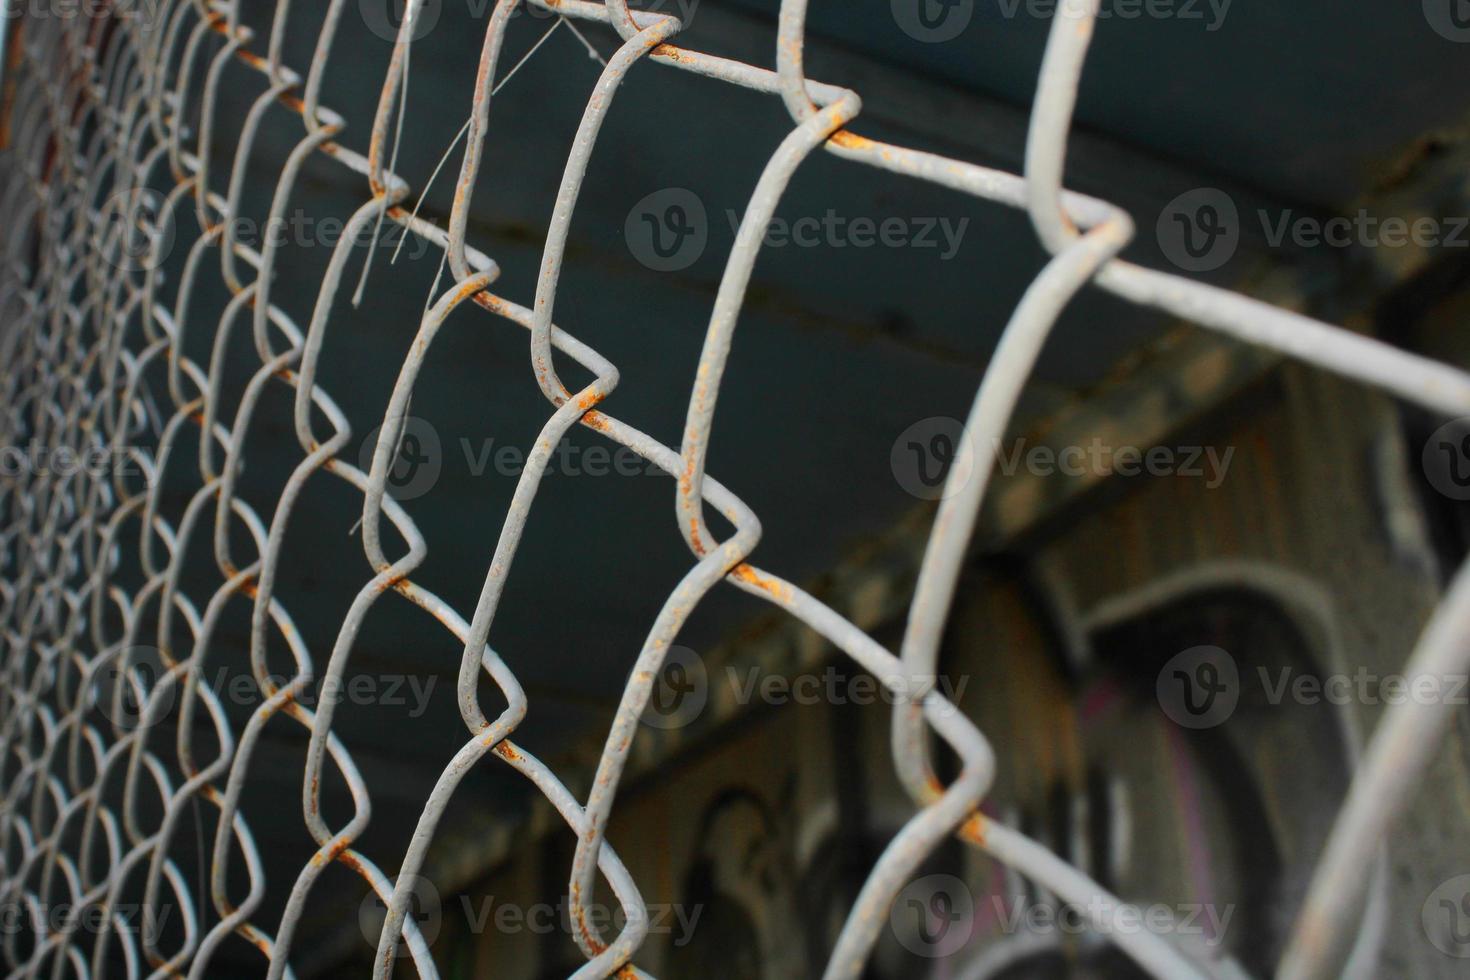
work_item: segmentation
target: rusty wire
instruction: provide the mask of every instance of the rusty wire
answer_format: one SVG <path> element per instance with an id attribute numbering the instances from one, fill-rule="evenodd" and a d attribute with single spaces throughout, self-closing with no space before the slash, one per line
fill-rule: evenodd
<path id="1" fill-rule="evenodd" d="M 1470 414 L 1470 378 L 1457 370 L 1247 297 L 1117 259 L 1134 228 L 1120 208 L 1063 189 L 1064 146 L 1099 0 L 1078 3 L 1080 17 L 1055 17 L 1043 62 L 1022 176 L 875 141 L 847 129 L 862 113 L 859 94 L 804 76 L 805 0 L 782 2 L 772 70 L 673 46 L 678 18 L 629 10 L 626 0 L 527 0 L 560 16 L 608 24 L 622 41 L 589 97 L 552 212 L 530 308 L 491 291 L 500 270 L 465 240 L 502 41 L 519 0 L 499 0 L 488 19 L 453 210 L 446 232 L 401 207 L 411 188 L 392 168 L 391 132 L 411 54 L 411 0 L 382 86 L 367 154 L 340 143 L 344 120 L 318 100 L 344 1 L 331 0 L 306 78 L 281 63 L 292 0 L 278 0 L 264 58 L 231 0 L 162 0 L 156 20 L 28 18 L 22 34 L 13 159 L 6 165 L 0 212 L 9 217 L 0 290 L 0 444 L 107 451 L 135 458 L 146 478 L 44 471 L 0 477 L 0 626 L 5 641 L 0 733 L 0 903 L 19 903 L 29 917 L 28 948 L 12 933 L 0 945 L 11 975 L 99 976 L 116 950 L 130 975 L 206 977 L 221 942 L 236 934 L 261 950 L 269 977 L 286 977 L 302 913 L 325 866 L 340 862 L 388 903 L 374 973 L 389 977 L 401 943 L 423 977 L 438 973 L 407 903 L 440 819 L 462 778 L 492 754 L 527 778 L 577 834 L 568 895 L 585 977 L 630 974 L 649 919 L 637 886 L 605 837 L 633 736 L 668 647 L 702 597 L 723 581 L 788 611 L 895 690 L 892 753 L 916 810 L 873 867 L 840 934 L 826 976 L 858 977 L 896 894 L 943 839 L 956 835 L 1102 918 L 1121 905 L 1082 872 L 978 809 L 998 765 L 985 736 L 934 688 L 939 638 L 990 475 L 987 466 L 943 496 L 898 654 L 795 585 L 746 561 L 762 535 L 756 514 L 704 469 L 727 359 L 764 229 L 796 168 L 815 150 L 1026 211 L 1052 259 L 1023 295 L 980 385 L 960 452 L 1001 437 L 1040 350 L 1064 306 L 1088 284 L 1454 415 Z M 619 383 L 616 367 L 552 321 L 568 233 L 599 129 L 627 72 L 642 60 L 781 97 L 794 124 L 759 176 L 719 286 L 677 451 L 598 409 Z M 575 424 L 631 449 L 674 477 L 674 517 L 694 560 L 650 627 L 624 691 L 585 804 L 544 764 L 510 739 L 530 707 L 510 665 L 522 651 L 494 652 L 486 642 L 550 453 Z M 470 618 L 412 580 L 428 549 L 409 512 L 384 490 L 424 357 L 452 311 L 468 301 L 528 332 L 531 371 L 552 408 L 518 483 Z M 354 847 L 370 818 L 370 790 L 333 728 L 333 703 L 302 704 L 303 691 L 350 674 L 355 637 L 370 607 L 392 590 L 423 609 L 463 644 L 457 700 L 469 737 L 438 778 L 395 878 Z M 399 372 L 367 473 L 340 455 L 352 438 L 345 415 L 315 379 L 343 272 L 367 230 L 386 220 L 442 249 L 454 281 L 429 306 Z M 1404 703 L 1390 707 L 1373 738 L 1315 879 L 1279 975 L 1321 976 L 1344 941 L 1386 830 L 1449 724 L 1451 708 Z M 322 152 L 365 178 L 368 195 L 337 243 L 306 326 L 269 299 L 276 244 L 255 251 L 233 237 L 245 165 L 268 108 L 284 105 L 305 127 L 277 181 L 270 214 L 283 215 L 306 157 Z M 327 654 L 308 649 L 275 589 L 282 547 L 304 486 L 327 474 L 362 493 L 362 544 L 371 569 Z M 298 872 L 279 923 L 258 923 L 266 866 L 239 809 L 262 728 L 278 714 L 294 720 L 309 739 L 301 817 L 320 849 Z M 256 404 L 271 384 L 290 386 L 301 457 L 267 519 L 235 489 Z M 222 610 L 234 600 L 252 604 L 249 666 L 263 701 L 237 734 L 201 676 Z M 1470 667 L 1470 574 L 1460 573 L 1409 661 L 1408 673 L 1440 675 Z M 1238 975 L 1239 967 L 1147 930 L 1112 935 L 1128 956 L 1159 977 Z M 192 211 L 199 228 L 171 309 L 161 301 L 156 263 L 129 264 L 127 228 L 144 227 L 154 256 L 161 229 Z M 243 121 L 233 161 L 209 157 L 222 69 L 233 60 L 263 74 L 268 84 Z M 168 855 L 191 806 L 219 811 L 207 868 L 210 909 L 195 907 L 194 885 Z M 177 527 L 160 515 L 158 475 L 171 447 L 196 434 L 200 445 L 192 495 Z M 233 418 L 220 419 L 220 379 L 228 337 L 247 319 L 259 362 Z M 202 610 L 179 587 L 184 552 L 210 523 L 219 583 Z M 105 670 L 120 670 L 144 707 L 137 721 L 98 723 L 88 693 Z M 190 317 L 190 293 L 212 257 L 233 297 L 216 325 Z M 156 606 L 164 673 L 148 687 L 127 663 L 148 609 Z M 588 899 L 600 872 L 627 916 L 623 930 L 607 937 L 589 920 Z M 351 820 L 333 828 L 321 814 L 321 783 L 329 763 L 355 803 Z M 58 897 L 107 924 L 87 943 L 75 920 L 50 929 L 44 914 Z M 174 187 L 154 212 L 117 214 L 165 168 Z M 179 698 L 173 757 L 150 750 L 145 732 Z M 296 673 L 282 685 L 269 675 L 265 651 L 272 632 L 289 648 Z M 175 949 L 159 949 L 158 908 L 181 908 L 184 934 Z M 936 735 L 962 760 L 958 777 L 944 785 L 929 762 Z M 553 351 L 587 369 L 595 380 L 573 393 L 560 381 Z M 117 914 L 118 895 L 143 881 L 142 929 Z M 185 331 L 213 330 L 209 366 L 183 356 Z M 211 34 L 223 36 L 198 94 L 188 88 Z M 492 716 L 480 702 L 479 680 L 487 675 L 506 702 Z M 201 758 L 195 716 L 214 728 L 217 753 Z M 709 532 L 707 504 L 736 528 L 726 541 Z M 392 557 L 381 539 L 385 516 L 408 550 Z M 122 807 L 105 804 L 103 786 L 123 772 Z M 158 400 L 170 406 L 155 441 L 144 438 Z M 164 364 L 167 390 L 152 392 L 143 375 Z M 247 891 L 231 894 L 229 869 L 244 864 Z M 163 814 L 145 826 L 145 794 Z M 182 123 L 198 98 L 198 130 Z M 143 583 L 125 589 L 124 563 Z"/>

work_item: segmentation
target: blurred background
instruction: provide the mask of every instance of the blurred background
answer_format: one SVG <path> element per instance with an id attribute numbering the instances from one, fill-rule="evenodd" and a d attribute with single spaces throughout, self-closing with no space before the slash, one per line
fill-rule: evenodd
<path id="1" fill-rule="evenodd" d="M 1068 307 L 1044 352 L 1006 440 L 942 653 L 947 689 L 996 747 L 999 773 L 985 812 L 1025 830 L 1129 901 L 1190 917 L 1188 939 L 1253 976 L 1270 975 L 1383 694 L 1467 548 L 1470 456 L 1435 417 L 1358 386 L 1088 289 Z M 1137 224 L 1130 260 L 1226 286 L 1457 364 L 1470 364 L 1466 110 L 1470 33 L 1444 4 L 1113 2 L 1095 32 L 1069 150 L 1067 186 L 1121 205 Z M 708 469 L 759 514 L 765 533 L 751 560 L 801 584 L 893 649 L 901 632 L 952 443 L 1008 316 L 1047 258 L 1024 213 L 816 153 L 798 169 L 758 260 L 721 392 Z M 609 835 L 656 916 L 638 965 L 662 978 L 794 978 L 818 975 L 871 864 L 912 811 L 888 752 L 891 708 L 853 665 L 803 625 L 724 585 L 695 610 L 644 720 Z M 555 321 L 619 367 L 608 412 L 676 447 L 716 288 L 755 181 L 792 124 L 780 100 L 653 64 L 637 64 L 612 102 L 572 221 Z M 692 561 L 675 521 L 673 481 L 579 426 L 566 439 L 543 482 L 489 640 L 525 685 L 531 710 L 516 735 L 583 799 L 626 678 L 657 611 Z M 1017 172 L 1052 6 L 1036 0 L 898 0 L 811 6 L 806 73 L 862 93 L 857 133 Z M 413 578 L 462 611 L 474 608 L 518 475 L 550 410 L 529 369 L 527 333 L 467 305 L 452 315 L 424 364 L 392 490 L 424 534 L 428 557 Z M 432 848 L 416 913 L 446 977 L 558 978 L 584 962 L 564 921 L 573 836 L 522 777 L 488 759 L 456 791 Z M 497 293 L 530 306 L 561 170 L 614 32 L 526 7 L 512 20 L 501 72 L 535 50 L 494 95 L 467 238 L 502 267 Z M 937 852 L 895 907 L 869 977 L 1128 977 L 1137 968 L 1041 889 L 958 842 Z M 375 692 L 341 704 L 334 727 L 372 791 L 372 819 L 357 846 L 392 874 L 434 781 L 467 737 L 454 697 L 461 647 L 419 608 L 392 595 L 371 607 L 348 668 Z M 1463 713 L 1380 865 L 1344 975 L 1460 977 L 1467 948 L 1420 913 L 1441 883 L 1467 871 L 1467 722 Z M 351 459 L 369 462 L 378 424 L 439 272 L 439 249 L 391 240 L 372 255 L 360 305 L 349 302 L 368 250 L 348 263 L 318 375 L 352 422 Z M 417 214 L 447 225 L 489 3 L 429 0 L 413 46 L 395 169 L 418 195 L 448 153 Z M 362 496 L 338 480 L 316 479 L 304 491 L 276 590 L 321 662 L 353 597 L 371 575 L 357 530 Z M 284 717 L 267 725 L 241 810 L 265 856 L 266 902 L 254 921 L 273 924 L 313 844 L 299 813 L 306 738 Z M 306 323 L 342 223 L 367 199 L 364 179 L 322 154 L 309 155 L 299 178 L 270 300 Z M 364 152 L 401 12 L 385 0 L 348 0 L 320 99 L 348 122 L 341 143 Z M 292 959 L 298 978 L 365 972 L 382 912 L 356 875 L 333 866 L 313 892 Z M 686 19 L 678 45 L 773 66 L 776 0 L 665 0 L 653 7 Z M 258 407 L 238 493 L 267 515 L 299 459 L 288 387 L 271 386 Z M 300 121 L 279 105 L 267 110 L 244 172 L 241 218 L 262 223 Z M 223 70 L 210 156 L 231 161 L 263 76 L 231 61 Z M 206 365 L 229 293 L 215 274 L 194 289 L 185 353 Z M 249 602 L 233 601 L 217 626 L 218 685 L 248 674 Z M 306 74 L 326 5 L 294 5 L 282 60 Z M 164 511 L 176 521 L 197 489 L 195 447 L 180 444 L 164 482 Z M 227 419 L 258 362 L 242 329 L 225 364 Z M 201 609 L 219 584 L 206 534 L 182 587 Z M 211 967 L 221 976 L 259 974 L 260 953 L 232 938 Z M 190 216 L 161 270 L 168 296 L 200 231 Z M 241 13 L 263 51 L 274 9 L 263 3 Z M 352 811 L 336 777 L 323 788 L 329 825 Z M 1219 679 L 1224 703 L 1190 688 L 1187 677 Z M 259 702 L 226 702 L 237 733 Z M 570 388 L 589 376 L 559 360 Z M 225 43 L 210 33 L 201 66 Z"/>

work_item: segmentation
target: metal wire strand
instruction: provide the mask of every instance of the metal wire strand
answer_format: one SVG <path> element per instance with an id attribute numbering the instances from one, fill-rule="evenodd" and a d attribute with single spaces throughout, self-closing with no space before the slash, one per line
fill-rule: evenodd
<path id="1" fill-rule="evenodd" d="M 1038 843 L 978 812 L 1001 761 L 981 731 L 934 687 L 939 639 L 991 474 L 983 465 L 939 505 L 898 655 L 811 594 L 748 561 L 762 535 L 759 517 L 705 468 L 730 351 L 766 224 L 799 166 L 814 151 L 1024 211 L 1052 259 L 1026 290 L 1000 340 L 966 423 L 962 454 L 1003 434 L 1047 336 L 1070 299 L 1089 286 L 1302 360 L 1439 412 L 1470 415 L 1470 377 L 1459 370 L 1247 297 L 1117 259 L 1133 228 L 1122 209 L 1063 187 L 1065 146 L 1099 0 L 1082 0 L 1054 19 L 1041 67 L 1022 176 L 867 138 L 849 129 L 861 116 L 859 93 L 805 77 L 806 0 L 783 0 L 772 70 L 676 46 L 679 19 L 629 8 L 625 0 L 526 0 L 551 15 L 606 25 L 621 42 L 596 81 L 565 161 L 535 283 L 515 283 L 529 307 L 493 291 L 500 268 L 466 240 L 506 28 L 522 0 L 498 0 L 488 17 L 470 105 L 446 109 L 469 123 L 450 220 L 443 230 L 400 207 L 413 188 L 393 167 L 418 0 L 410 0 L 378 97 L 367 147 L 350 148 L 343 116 L 320 102 L 344 1 L 328 3 L 305 75 L 282 62 L 293 0 L 277 0 L 263 58 L 234 0 L 160 0 L 150 17 L 27 17 L 6 41 L 18 50 L 13 151 L 0 167 L 0 211 L 13 217 L 0 244 L 0 444 L 132 459 L 142 475 L 37 469 L 0 475 L 0 902 L 22 909 L 25 928 L 0 936 L 0 957 L 11 976 L 102 977 L 119 961 L 127 975 L 207 977 L 226 943 L 245 941 L 270 978 L 290 977 L 304 911 L 327 866 L 346 868 L 388 907 L 373 971 L 389 978 L 403 947 L 420 976 L 437 977 L 432 952 L 408 908 L 455 790 L 476 767 L 504 764 L 520 774 L 577 837 L 568 881 L 573 935 L 586 960 L 576 977 L 644 976 L 633 964 L 650 926 L 644 899 L 606 836 L 636 729 L 668 649 L 703 597 L 724 581 L 802 621 L 898 695 L 890 733 L 895 764 L 915 810 L 867 874 L 824 975 L 835 980 L 861 975 L 895 895 L 945 838 L 956 835 L 1106 923 L 1124 904 Z M 619 370 L 553 318 L 568 236 L 598 134 L 629 71 L 680 70 L 781 98 L 794 124 L 758 173 L 712 308 L 677 450 L 605 413 Z M 671 477 L 675 520 L 691 558 L 637 650 L 585 801 L 511 737 L 533 708 L 513 669 L 526 652 L 487 644 L 552 452 L 577 424 L 637 454 Z M 413 579 L 429 551 L 409 509 L 385 493 L 388 475 L 428 351 L 457 310 L 472 305 L 527 333 L 532 374 L 551 406 L 502 522 L 475 607 L 467 617 Z M 372 791 L 336 730 L 332 699 L 310 707 L 308 692 L 347 679 L 365 615 L 391 592 L 412 603 L 462 646 L 456 696 L 467 740 L 444 764 L 391 877 L 358 845 L 372 818 Z M 319 380 L 341 281 L 366 232 L 388 222 L 442 251 L 453 282 L 432 297 L 400 362 L 367 473 L 342 456 L 354 440 L 348 418 Z M 1280 976 L 1322 976 L 1350 931 L 1373 858 L 1450 722 L 1448 707 L 1391 706 L 1372 740 L 1313 883 Z M 268 229 L 287 214 L 305 161 L 322 155 L 362 179 L 363 199 L 336 243 L 311 311 L 283 309 L 271 292 L 281 253 L 275 234 L 256 252 L 234 230 L 254 145 L 293 120 L 301 123 L 270 196 Z M 362 498 L 363 581 L 328 650 L 311 649 L 280 587 L 280 563 L 307 486 L 329 479 Z M 266 726 L 289 727 L 306 748 L 300 819 L 317 851 L 296 873 L 280 920 L 260 921 L 270 866 L 243 812 Z M 246 500 L 239 481 L 261 402 L 278 385 L 289 391 L 300 458 L 274 500 Z M 1408 663 L 1411 679 L 1470 668 L 1470 571 L 1461 571 Z M 1109 935 L 1141 967 L 1159 977 L 1239 975 L 1232 960 L 1204 960 L 1168 935 L 1128 930 Z M 206 671 L 234 656 L 261 699 L 238 734 L 205 681 Z M 255 71 L 264 86 L 240 121 L 221 117 L 218 98 L 226 71 Z M 627 922 L 615 937 L 600 934 L 588 904 L 600 874 Z M 179 862 L 189 825 L 205 809 L 216 823 L 202 867 Z M 167 234 L 189 223 L 195 235 L 176 283 L 160 275 Z M 192 294 L 214 270 L 232 298 L 217 319 L 200 314 Z M 248 654 L 219 640 L 220 622 L 233 604 L 250 610 Z M 322 812 L 321 783 L 345 785 L 353 812 L 337 827 Z M 946 786 L 930 764 L 934 737 L 953 748 L 961 770 Z M 184 575 L 185 557 L 203 544 L 213 559 L 212 581 Z M 567 357 L 594 378 L 574 393 L 559 378 L 554 359 Z M 176 523 L 160 496 L 165 480 L 188 490 Z M 230 337 L 248 322 L 256 363 L 242 364 Z M 266 652 L 274 644 L 290 655 L 290 677 L 272 677 Z M 162 672 L 148 677 L 137 649 L 156 643 Z M 708 505 L 735 529 L 724 541 L 709 530 Z M 225 375 L 248 377 L 238 401 L 226 402 Z M 52 930 L 48 911 L 64 902 L 78 914 Z M 141 916 L 124 917 L 122 897 L 142 892 Z M 172 450 L 197 439 L 193 471 Z M 118 680 L 104 705 L 92 693 L 108 676 Z M 166 908 L 182 910 L 177 930 L 161 928 Z M 104 925 L 89 938 L 78 924 L 91 913 Z M 207 339 L 208 365 L 184 353 Z M 500 702 L 481 705 L 482 679 Z"/>

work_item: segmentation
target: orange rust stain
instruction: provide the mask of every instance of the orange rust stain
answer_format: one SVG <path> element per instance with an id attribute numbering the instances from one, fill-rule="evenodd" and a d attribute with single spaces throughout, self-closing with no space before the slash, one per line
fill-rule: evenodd
<path id="1" fill-rule="evenodd" d="M 691 542 L 696 554 L 704 555 L 706 549 L 701 537 L 699 520 L 696 516 L 689 519 L 689 529 Z"/>
<path id="2" fill-rule="evenodd" d="M 874 141 L 844 129 L 833 133 L 829 138 L 830 142 L 843 147 L 858 150 L 870 149 L 878 145 Z"/>
<path id="3" fill-rule="evenodd" d="M 512 744 L 506 741 L 502 741 L 493 747 L 493 751 L 508 761 L 516 762 L 521 761 L 522 757 Z"/>
<path id="4" fill-rule="evenodd" d="M 651 50 L 652 56 L 660 56 L 677 62 L 681 60 L 681 49 L 667 43 L 661 43 Z"/>
<path id="5" fill-rule="evenodd" d="M 467 280 L 459 289 L 456 293 L 455 303 L 461 302 L 468 297 L 473 295 L 484 288 L 483 284 L 479 284 L 472 280 Z"/>
<path id="6" fill-rule="evenodd" d="M 962 825 L 960 829 L 960 835 L 977 844 L 984 845 L 986 840 L 986 829 L 988 824 L 986 818 L 980 812 L 975 812 Z"/>
<path id="7" fill-rule="evenodd" d="M 595 410 L 588 410 L 581 420 L 583 424 L 598 431 L 606 431 L 611 427 L 603 414 Z"/>
<path id="8" fill-rule="evenodd" d="M 789 598 L 789 590 L 785 585 L 758 573 L 749 563 L 741 563 L 732 570 L 732 574 L 738 578 L 782 600 Z"/>

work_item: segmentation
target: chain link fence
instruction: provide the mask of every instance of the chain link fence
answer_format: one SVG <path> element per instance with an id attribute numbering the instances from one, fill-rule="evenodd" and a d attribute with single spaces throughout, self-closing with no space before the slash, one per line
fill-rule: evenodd
<path id="1" fill-rule="evenodd" d="M 1134 228 L 1122 209 L 1063 188 L 1064 149 L 1099 0 L 1069 0 L 1049 30 L 1021 176 L 862 137 L 860 93 L 808 78 L 802 63 L 806 0 L 783 0 L 769 69 L 677 46 L 679 18 L 629 9 L 626 0 L 529 0 L 563 22 L 607 25 L 621 40 L 591 93 L 563 172 L 536 282 L 499 284 L 497 263 L 466 240 L 495 85 L 517 67 L 501 62 L 502 41 L 520 0 L 499 0 L 488 13 L 448 228 L 413 213 L 414 189 L 392 169 L 421 0 L 407 2 L 367 143 L 349 145 L 342 116 L 319 100 L 345 2 L 330 0 L 310 68 L 293 70 L 281 58 L 293 0 L 277 0 L 268 37 L 254 37 L 233 1 L 98 2 L 92 17 L 28 15 L 11 21 L 6 81 L 14 93 L 0 210 L 6 217 L 0 290 L 0 444 L 16 456 L 0 475 L 0 860 L 0 903 L 20 911 L 0 948 L 11 975 L 100 976 L 120 962 L 128 975 L 208 977 L 223 942 L 235 935 L 258 948 L 267 977 L 289 976 L 304 912 L 329 865 L 358 874 L 386 906 L 374 975 L 391 976 L 405 948 L 420 976 L 439 975 L 414 907 L 418 876 L 451 796 L 476 766 L 510 766 L 546 797 L 577 837 L 566 888 L 574 938 L 587 960 L 576 976 L 633 976 L 650 914 L 605 833 L 636 731 L 667 652 L 703 596 L 723 583 L 787 611 L 872 673 L 894 693 L 891 751 L 914 812 L 872 868 L 835 945 L 826 976 L 858 977 L 896 898 L 939 845 L 957 835 L 1078 908 L 1141 967 L 1163 978 L 1239 975 L 1237 966 L 1164 930 L 1108 928 L 1126 907 L 1076 868 L 979 809 L 1002 757 L 935 684 L 940 636 L 990 476 L 976 448 L 1000 439 L 1047 335 L 1070 298 L 1088 286 L 1280 352 L 1450 416 L 1470 415 L 1470 375 L 1249 297 L 1118 259 Z M 794 172 L 814 152 L 1025 211 L 1052 259 L 1025 291 L 984 376 L 940 501 L 901 644 L 893 651 L 775 572 L 746 561 L 762 535 L 758 517 L 705 466 L 728 356 L 763 235 Z M 554 318 L 568 235 L 599 132 L 629 71 L 687 72 L 781 99 L 793 124 L 758 176 L 715 297 L 678 447 L 665 445 L 599 408 L 618 385 L 618 369 Z M 575 425 L 587 428 L 667 472 L 690 567 L 646 632 L 585 800 L 513 737 L 531 707 L 513 669 L 522 650 L 491 650 L 487 640 L 551 451 Z M 427 353 L 452 311 L 467 304 L 526 336 L 531 374 L 547 402 L 544 428 L 521 473 L 474 609 L 457 609 L 413 579 L 427 554 L 410 505 L 386 492 Z M 337 699 L 307 694 L 351 679 L 353 649 L 368 611 L 392 592 L 421 608 L 463 647 L 456 696 L 466 735 L 422 808 L 401 864 L 391 874 L 360 849 L 372 792 L 333 725 Z M 1324 976 L 1348 938 L 1376 853 L 1451 721 L 1451 706 L 1408 703 L 1388 708 L 1351 787 L 1277 975 Z M 374 249 L 383 226 L 442 253 L 441 277 L 399 373 L 370 458 L 359 459 L 344 412 L 316 379 L 349 263 Z M 322 154 L 363 179 L 362 200 L 336 244 L 314 309 L 286 309 L 271 300 L 279 240 L 249 246 L 235 232 L 247 160 L 277 106 L 301 121 L 271 200 L 270 219 L 283 220 L 307 157 Z M 306 516 L 296 506 L 308 481 L 338 481 L 361 496 L 361 543 L 370 568 L 330 650 L 308 649 L 277 586 L 284 543 Z M 242 815 L 263 728 L 279 715 L 307 745 L 301 820 L 319 849 L 296 873 L 280 920 L 261 921 L 266 855 Z M 263 510 L 236 491 L 263 391 L 290 388 L 300 458 L 278 498 Z M 1406 675 L 1442 676 L 1470 668 L 1470 576 L 1460 574 L 1407 662 Z M 248 662 L 260 701 L 245 727 L 231 726 L 203 671 L 222 656 L 248 656 L 217 635 L 223 608 L 238 601 L 251 607 Z M 215 114 L 226 64 L 257 71 L 267 87 L 240 121 Z M 186 553 L 199 541 L 211 551 L 218 583 L 202 608 L 185 595 Z M 255 348 L 248 386 L 230 418 L 218 395 L 242 332 Z M 175 858 L 181 833 L 204 807 L 217 831 L 192 872 Z M 190 318 L 191 291 L 216 275 L 233 296 L 218 324 Z M 159 262 L 180 222 L 198 225 L 181 278 L 165 282 Z M 328 779 L 347 785 L 354 805 L 350 820 L 327 819 L 321 790 Z M 614 935 L 587 914 L 599 887 L 614 895 L 625 923 Z M 165 479 L 189 483 L 188 507 L 174 523 L 159 500 Z M 280 678 L 266 667 L 268 644 L 289 649 L 295 674 Z M 960 760 L 953 780 L 935 774 L 935 738 Z M 212 355 L 205 363 L 185 355 L 185 336 L 206 334 Z M 569 361 L 593 376 L 573 391 L 557 369 Z M 233 157 L 219 157 L 221 128 L 239 128 Z M 710 508 L 735 528 L 722 540 L 710 530 Z"/>

